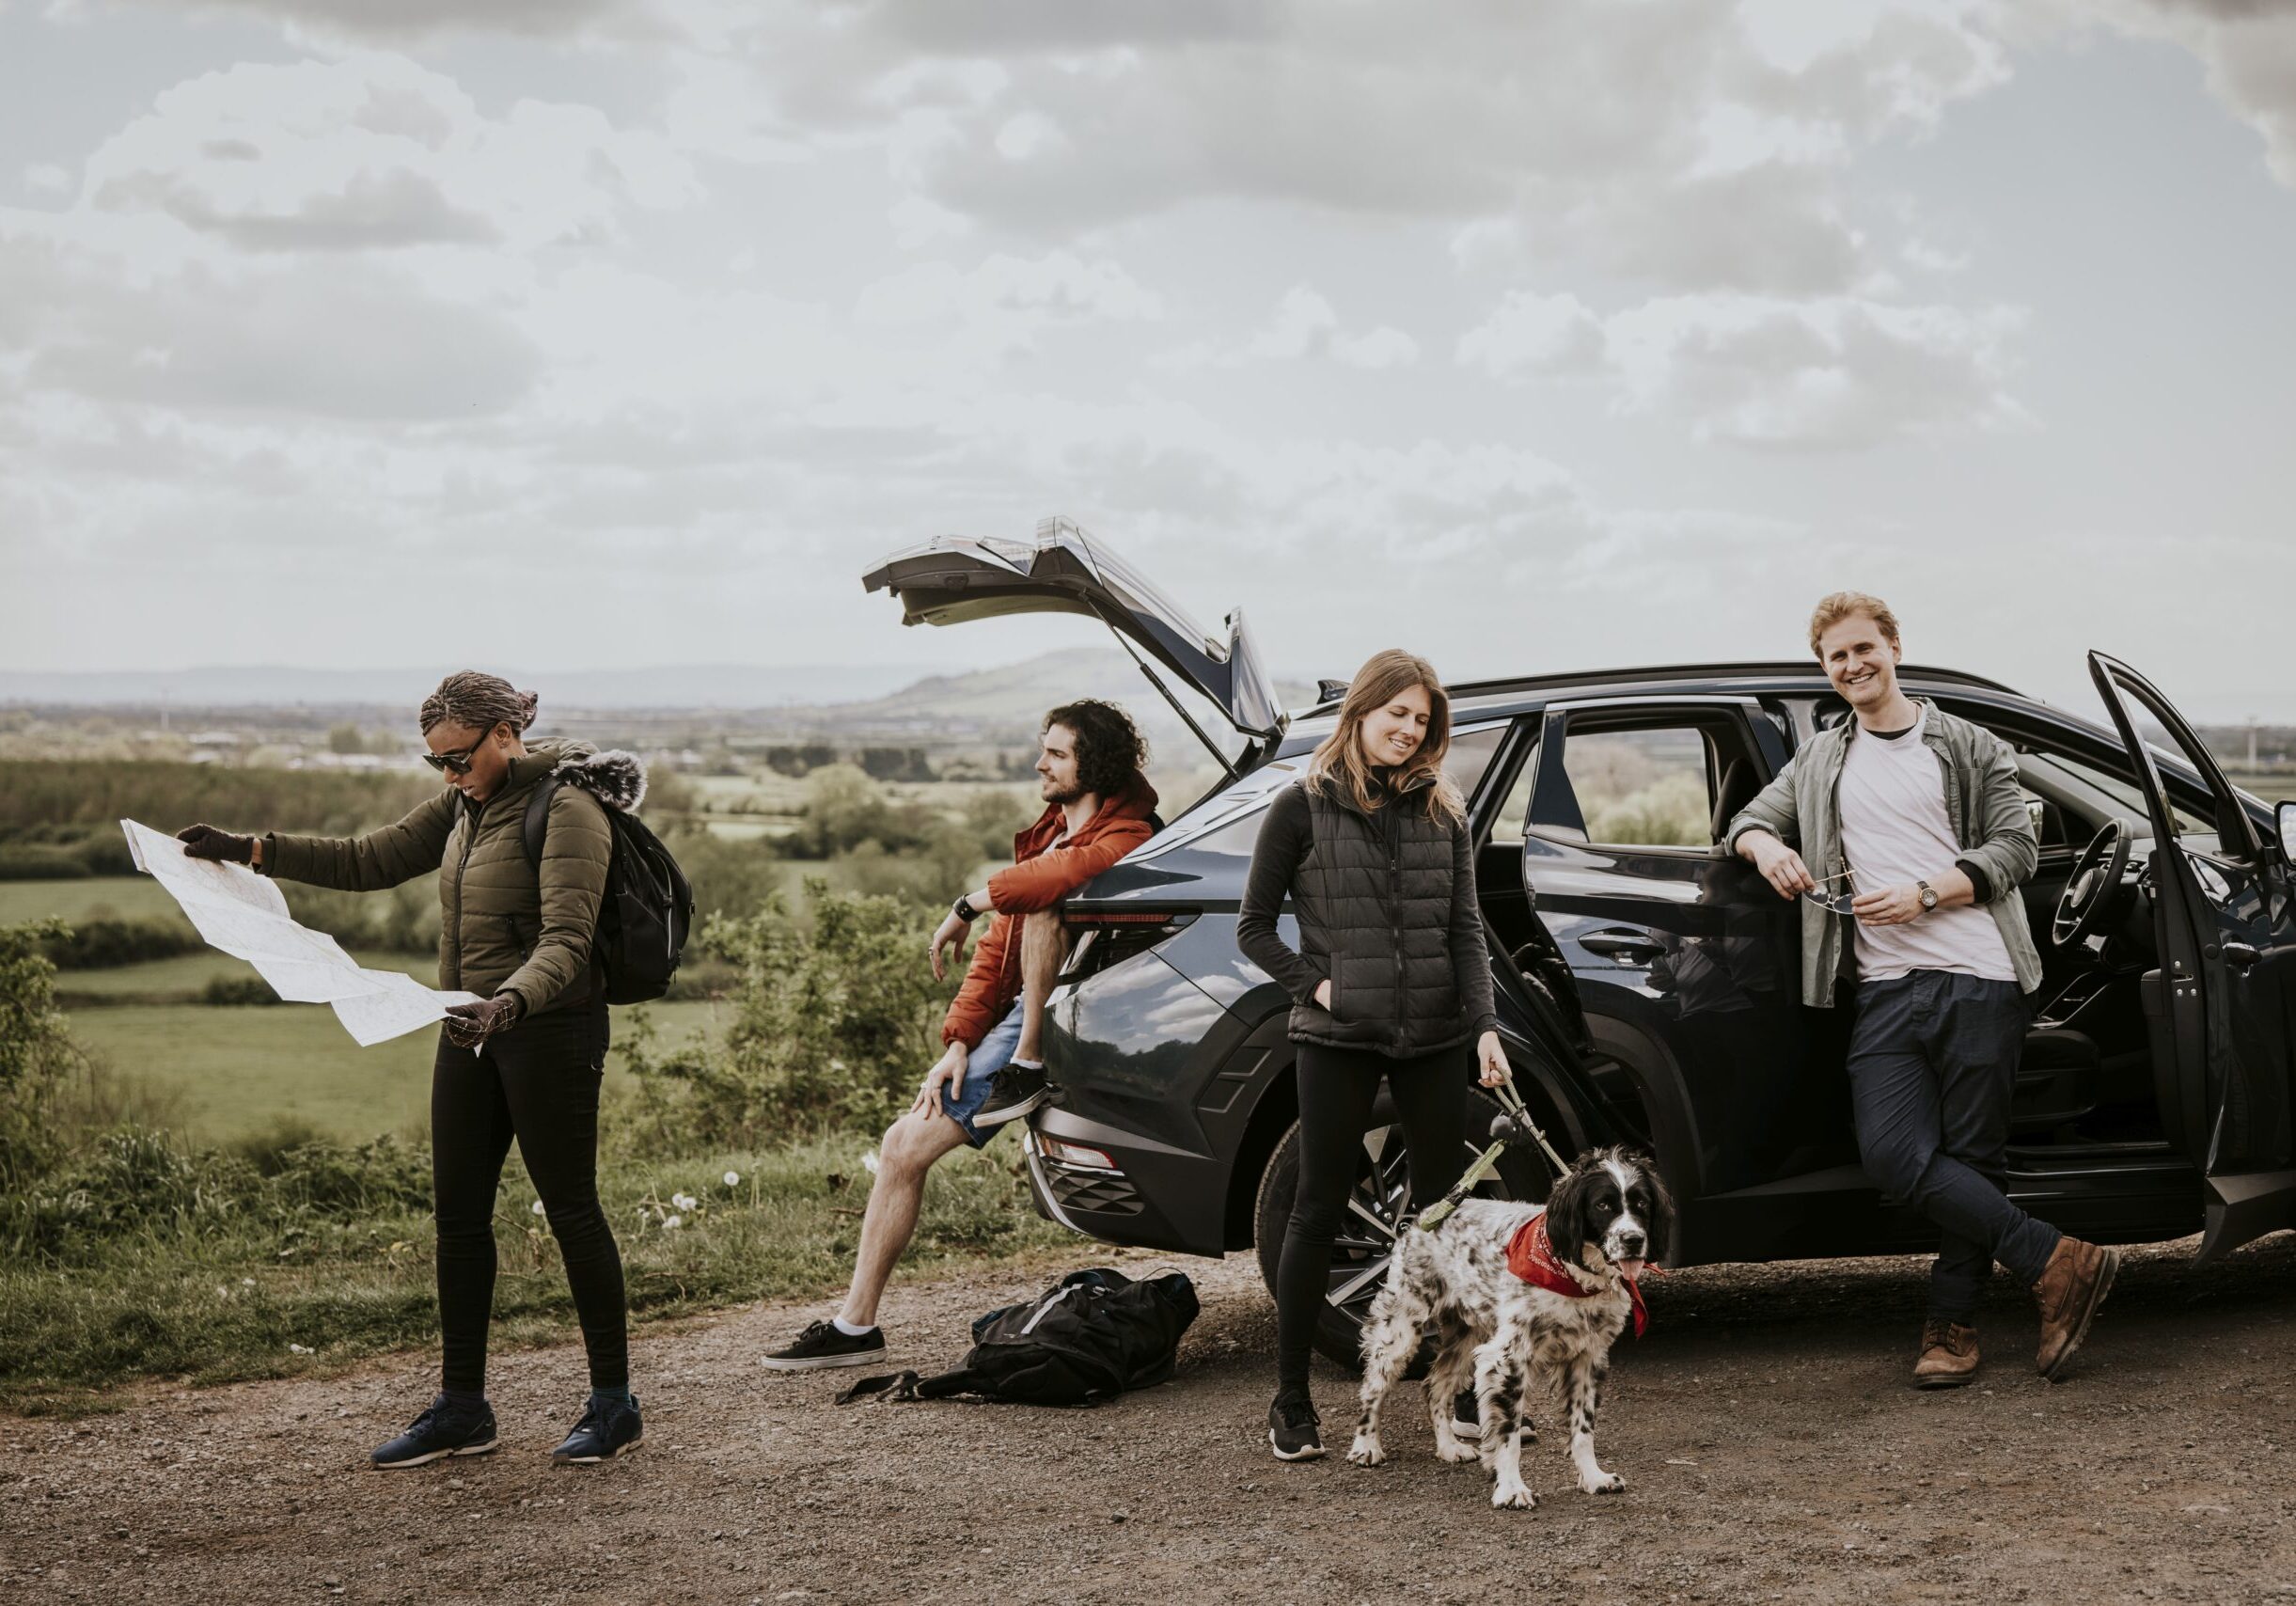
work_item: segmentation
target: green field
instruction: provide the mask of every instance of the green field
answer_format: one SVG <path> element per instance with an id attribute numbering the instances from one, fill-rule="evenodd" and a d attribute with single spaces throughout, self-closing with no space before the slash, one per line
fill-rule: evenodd
<path id="1" fill-rule="evenodd" d="M 297 1004 L 239 1008 L 187 1005 L 74 1010 L 70 1020 L 74 1036 L 118 1070 L 144 1079 L 180 1109 L 183 1132 L 197 1143 L 225 1142 L 289 1117 L 352 1142 L 384 1132 L 421 1132 L 427 1128 L 428 1089 L 436 1035 L 428 1029 L 365 1048 L 357 1047 L 323 1005 Z M 720 1006 L 706 1001 L 646 1005 L 666 1042 L 681 1041 L 711 1025 Z M 626 1083 L 618 1054 L 608 1058 L 608 1083 Z M 629 1012 L 617 1009 L 615 1035 L 627 1036 Z"/>
<path id="2" fill-rule="evenodd" d="M 175 902 L 157 880 L 146 875 L 53 880 L 0 881 L 0 924 L 12 924 L 56 915 L 71 922 L 102 919 L 166 918 L 181 921 L 182 918 Z"/>

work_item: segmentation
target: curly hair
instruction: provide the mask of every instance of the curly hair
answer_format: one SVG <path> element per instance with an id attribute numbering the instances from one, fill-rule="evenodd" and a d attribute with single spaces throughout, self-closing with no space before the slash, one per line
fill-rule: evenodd
<path id="1" fill-rule="evenodd" d="M 1040 735 L 1057 723 L 1076 733 L 1078 786 L 1087 793 L 1106 797 L 1120 794 L 1141 773 L 1149 760 L 1148 745 L 1124 709 L 1113 702 L 1093 699 L 1081 699 L 1054 707 L 1046 714 L 1040 727 Z"/>
<path id="2" fill-rule="evenodd" d="M 1862 614 L 1872 619 L 1885 639 L 1893 645 L 1899 644 L 1899 625 L 1896 617 L 1885 602 L 1871 594 L 1854 590 L 1839 590 L 1823 597 L 1814 609 L 1810 622 L 1809 638 L 1812 653 L 1822 657 L 1820 641 L 1825 632 L 1847 618 Z"/>

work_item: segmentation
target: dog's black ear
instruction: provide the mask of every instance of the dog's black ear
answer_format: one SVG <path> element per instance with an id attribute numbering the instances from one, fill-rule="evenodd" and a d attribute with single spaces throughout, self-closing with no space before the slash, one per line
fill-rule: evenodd
<path id="1" fill-rule="evenodd" d="M 1592 1193 L 1598 1173 L 1595 1153 L 1579 1156 L 1569 1172 L 1558 1180 L 1549 1195 L 1547 1206 L 1547 1232 L 1555 1258 L 1571 1265 L 1583 1265 L 1581 1258 L 1590 1232 L 1588 1218 Z"/>
<path id="2" fill-rule="evenodd" d="M 1630 1157 L 1630 1162 L 1640 1174 L 1650 1196 L 1649 1218 L 1646 1223 L 1649 1259 L 1661 1262 L 1672 1250 L 1676 1218 L 1675 1205 L 1652 1156 L 1646 1152 L 1637 1152 Z"/>

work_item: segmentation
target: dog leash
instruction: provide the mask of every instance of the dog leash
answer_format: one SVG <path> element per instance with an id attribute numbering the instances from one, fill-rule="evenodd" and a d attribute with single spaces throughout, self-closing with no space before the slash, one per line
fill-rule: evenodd
<path id="1" fill-rule="evenodd" d="M 1429 1231 L 1436 1227 L 1484 1181 L 1496 1173 L 1498 1162 L 1508 1147 L 1528 1138 L 1535 1142 L 1560 1178 L 1569 1168 L 1533 1120 L 1509 1078 L 1490 1089 L 1503 1110 L 1491 1124 L 1493 1142 L 1470 1166 L 1450 1191 L 1417 1216 L 1417 1226 Z"/>

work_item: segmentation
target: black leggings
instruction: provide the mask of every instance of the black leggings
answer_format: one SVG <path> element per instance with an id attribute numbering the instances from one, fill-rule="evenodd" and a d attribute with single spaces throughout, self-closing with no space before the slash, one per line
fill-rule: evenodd
<path id="1" fill-rule="evenodd" d="M 588 1355 L 592 1387 L 625 1387 L 628 1376 L 624 1282 L 617 1248 L 598 1197 L 595 1173 L 599 1095 L 609 1031 L 607 1008 L 602 999 L 541 1014 L 485 1042 L 481 1052 L 452 1047 L 442 1034 L 434 1062 L 432 1123 L 444 1388 L 476 1393 L 483 1389 L 488 1330 L 496 1266 L 494 1215 L 503 1162 L 514 1135 L 564 1260 Z"/>
<path id="2" fill-rule="evenodd" d="M 1297 1193 L 1284 1238 L 1277 1279 L 1279 1390 L 1307 1385 L 1314 1330 L 1328 1298 L 1334 1239 L 1354 1184 L 1380 1079 L 1385 1076 L 1407 1140 L 1412 1208 L 1423 1207 L 1449 1190 L 1465 1170 L 1468 1062 L 1464 1045 L 1413 1058 L 1392 1059 L 1376 1052 L 1306 1044 L 1299 1048 L 1297 1069 L 1299 1108 L 1299 1165 Z"/>

